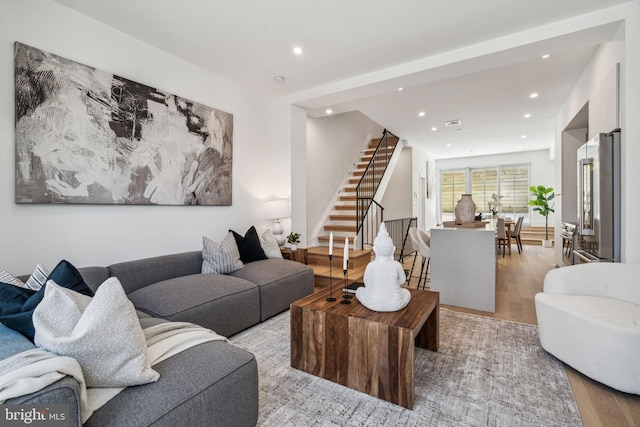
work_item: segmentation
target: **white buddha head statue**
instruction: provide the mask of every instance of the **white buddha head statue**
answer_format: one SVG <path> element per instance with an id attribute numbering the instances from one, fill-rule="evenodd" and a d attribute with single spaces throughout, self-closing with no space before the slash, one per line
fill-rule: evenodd
<path id="1" fill-rule="evenodd" d="M 376 255 L 376 260 L 380 260 L 393 259 L 393 255 L 395 251 L 395 247 L 391 238 L 388 233 L 384 222 L 382 222 L 378 234 L 374 240 L 374 244 L 373 249 Z"/>

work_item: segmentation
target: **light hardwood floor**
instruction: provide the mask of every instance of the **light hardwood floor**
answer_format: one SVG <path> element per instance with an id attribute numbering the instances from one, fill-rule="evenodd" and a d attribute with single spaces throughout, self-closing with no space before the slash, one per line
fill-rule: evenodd
<path id="1" fill-rule="evenodd" d="M 511 256 L 497 257 L 498 263 L 496 290 L 496 312 L 492 313 L 446 306 L 450 309 L 485 316 L 537 325 L 534 301 L 535 294 L 542 291 L 542 285 L 545 274 L 554 267 L 553 249 L 525 245 L 522 255 L 514 249 Z M 640 396 L 619 392 L 592 380 L 565 365 L 568 377 L 585 427 L 640 426 Z M 410 269 L 413 258 L 405 259 L 405 267 Z M 418 278 L 411 278 L 410 287 L 416 287 Z M 419 273 L 419 257 L 414 272 L 414 277 Z"/>

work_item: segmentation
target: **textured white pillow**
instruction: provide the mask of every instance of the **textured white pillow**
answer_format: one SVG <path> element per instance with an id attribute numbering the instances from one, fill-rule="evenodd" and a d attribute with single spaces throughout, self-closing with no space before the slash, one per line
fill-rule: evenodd
<path id="1" fill-rule="evenodd" d="M 72 357 L 79 362 L 88 387 L 119 387 L 143 384 L 156 381 L 159 377 L 158 373 L 151 368 L 147 360 L 147 347 L 145 337 L 133 306 L 127 297 L 118 279 L 114 277 L 106 280 L 98 289 L 92 298 L 58 285 L 53 281 L 49 280 L 46 285 L 44 298 L 36 308 L 33 317 L 36 345 L 59 355 Z"/>
<path id="2" fill-rule="evenodd" d="M 260 244 L 267 258 L 281 259 L 283 258 L 281 250 L 279 245 L 275 237 L 270 229 L 267 229 L 261 236 L 260 240 Z"/>
<path id="3" fill-rule="evenodd" d="M 229 274 L 245 266 L 240 259 L 239 249 L 233 235 L 230 231 L 219 245 L 214 241 L 203 235 L 203 244 L 202 259 L 203 257 L 202 270 L 202 274 Z"/>

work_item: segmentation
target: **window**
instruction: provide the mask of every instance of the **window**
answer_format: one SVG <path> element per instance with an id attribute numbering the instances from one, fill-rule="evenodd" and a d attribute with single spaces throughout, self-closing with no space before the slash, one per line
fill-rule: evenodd
<path id="1" fill-rule="evenodd" d="M 455 218 L 454 210 L 457 202 L 465 192 L 466 182 L 466 172 L 465 168 L 460 170 L 441 171 L 441 205 L 442 221 L 453 221 Z"/>
<path id="2" fill-rule="evenodd" d="M 498 168 L 480 168 L 478 169 L 471 169 L 471 191 L 472 197 L 476 205 L 476 212 L 488 214 L 490 213 L 488 204 L 491 198 L 492 194 L 499 194 L 498 183 Z"/>
<path id="3" fill-rule="evenodd" d="M 488 203 L 493 193 L 501 197 L 499 211 L 500 215 L 516 219 L 522 215 L 525 219 L 525 223 L 529 224 L 529 205 L 530 165 L 503 165 L 494 167 L 476 168 L 470 168 L 441 171 L 441 221 L 455 221 L 455 206 L 462 194 L 471 194 L 476 206 L 476 213 L 490 214 Z"/>
<path id="4" fill-rule="evenodd" d="M 524 216 L 527 223 L 529 223 L 529 207 L 528 203 L 530 199 L 529 193 L 530 181 L 529 177 L 530 165 L 521 165 L 519 166 L 500 167 L 500 195 L 504 196 L 501 200 L 502 204 L 500 211 L 503 215 L 512 217 L 514 220 L 520 216 Z"/>

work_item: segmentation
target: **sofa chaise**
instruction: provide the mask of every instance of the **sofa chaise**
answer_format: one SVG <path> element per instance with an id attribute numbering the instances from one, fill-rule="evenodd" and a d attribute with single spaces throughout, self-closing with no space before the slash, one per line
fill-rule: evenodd
<path id="1" fill-rule="evenodd" d="M 136 310 L 143 329 L 162 322 L 191 322 L 213 330 L 222 336 L 230 336 L 289 308 L 290 303 L 313 292 L 314 278 L 312 269 L 303 264 L 282 259 L 265 259 L 249 263 L 230 274 L 202 274 L 202 251 L 194 251 L 119 263 L 104 267 L 87 267 L 78 269 L 86 284 L 94 291 L 110 277 L 117 277 Z M 143 385 L 127 387 L 94 413 L 84 425 L 90 426 L 173 426 L 178 425 L 243 426 L 255 425 L 258 414 L 258 377 L 257 364 L 254 355 L 223 341 L 212 341 L 192 347 L 152 367 L 161 375 L 158 381 Z M 7 404 L 69 404 L 70 425 L 81 425 L 78 383 L 72 377 L 66 377 L 37 392 L 7 400 Z M 33 348 L 34 344 L 22 335 L 0 324 L 0 360 Z"/>

